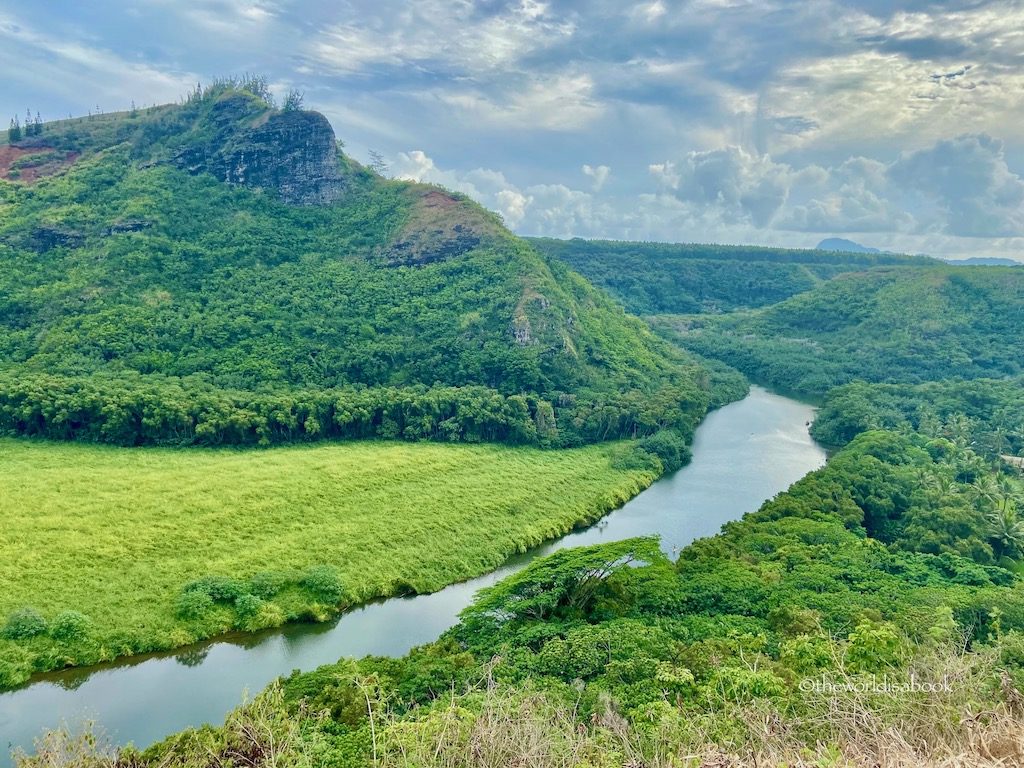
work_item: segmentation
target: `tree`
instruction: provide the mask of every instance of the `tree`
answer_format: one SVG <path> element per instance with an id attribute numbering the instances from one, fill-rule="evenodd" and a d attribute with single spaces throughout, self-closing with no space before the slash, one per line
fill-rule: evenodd
<path id="1" fill-rule="evenodd" d="M 372 171 L 381 176 L 387 176 L 390 170 L 388 165 L 381 154 L 374 150 L 370 150 L 369 155 L 370 161 L 369 166 Z"/>
<path id="2" fill-rule="evenodd" d="M 8 142 L 12 144 L 21 140 L 22 136 L 22 132 L 20 124 L 17 117 L 11 120 L 11 121 L 8 133 Z"/>
<path id="3" fill-rule="evenodd" d="M 1024 521 L 1020 520 L 1014 509 L 1008 507 L 993 512 L 986 516 L 988 524 L 988 533 L 990 540 L 993 544 L 993 549 L 997 557 L 1006 556 L 1014 557 L 1024 551 Z"/>
<path id="4" fill-rule="evenodd" d="M 290 111 L 297 111 L 303 109 L 304 97 L 303 92 L 293 89 L 288 92 L 283 103 L 283 110 L 287 112 Z"/>

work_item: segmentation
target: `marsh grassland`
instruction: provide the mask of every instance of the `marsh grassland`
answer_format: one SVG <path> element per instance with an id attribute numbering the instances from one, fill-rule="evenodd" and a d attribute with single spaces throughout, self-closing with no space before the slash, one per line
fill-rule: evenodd
<path id="1" fill-rule="evenodd" d="M 90 445 L 0 440 L 0 584 L 0 621 L 8 620 L 0 646 L 0 685 L 16 684 L 31 672 L 176 646 L 234 629 L 257 629 L 297 619 L 326 619 L 341 609 L 377 597 L 409 591 L 431 591 L 489 570 L 506 558 L 619 506 L 654 480 L 651 472 L 613 469 L 617 446 L 605 445 L 562 451 L 482 446 L 366 442 L 287 447 L 261 451 L 223 450 L 127 449 Z"/>

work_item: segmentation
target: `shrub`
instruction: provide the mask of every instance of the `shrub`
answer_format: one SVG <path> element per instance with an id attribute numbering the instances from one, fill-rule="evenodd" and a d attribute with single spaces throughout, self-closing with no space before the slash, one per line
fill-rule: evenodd
<path id="1" fill-rule="evenodd" d="M 340 577 L 334 568 L 330 566 L 323 565 L 313 567 L 306 571 L 300 583 L 305 588 L 313 592 L 323 599 L 333 603 L 338 603 L 344 595 L 344 587 Z"/>
<path id="2" fill-rule="evenodd" d="M 3 638 L 17 640 L 27 639 L 47 633 L 47 622 L 39 612 L 30 607 L 25 607 L 14 612 L 10 615 L 3 629 L 0 634 Z"/>
<path id="3" fill-rule="evenodd" d="M 70 641 L 81 640 L 87 636 L 92 626 L 91 620 L 85 615 L 79 612 L 71 610 L 61 611 L 54 619 L 50 628 L 50 635 L 55 639 L 63 641 Z"/>
<path id="4" fill-rule="evenodd" d="M 248 617 L 257 614 L 264 604 L 264 600 L 255 595 L 249 594 L 244 594 L 237 598 L 235 602 L 235 608 L 239 615 L 243 617 Z"/>
<path id="5" fill-rule="evenodd" d="M 187 584 L 184 589 L 185 592 L 197 592 L 206 594 L 214 601 L 224 601 L 231 602 L 248 593 L 245 584 L 239 580 L 220 576 L 208 576 Z"/>
<path id="6" fill-rule="evenodd" d="M 249 586 L 249 592 L 259 598 L 268 599 L 273 597 L 281 591 L 290 581 L 289 577 L 285 574 L 274 572 L 261 572 L 256 574 L 251 578 Z"/>
<path id="7" fill-rule="evenodd" d="M 207 592 L 198 590 L 186 590 L 179 597 L 176 608 L 176 612 L 179 617 L 186 619 L 196 619 L 201 618 L 214 607 L 214 600 Z"/>
<path id="8" fill-rule="evenodd" d="M 672 472 L 680 468 L 690 461 L 691 455 L 689 448 L 683 436 L 675 430 L 662 430 L 639 441 L 639 448 L 659 458 L 666 472 Z"/>
<path id="9" fill-rule="evenodd" d="M 664 470 L 664 466 L 658 457 L 640 447 L 637 442 L 617 447 L 612 455 L 610 464 L 613 469 L 623 471 L 648 471 L 660 475 Z"/>

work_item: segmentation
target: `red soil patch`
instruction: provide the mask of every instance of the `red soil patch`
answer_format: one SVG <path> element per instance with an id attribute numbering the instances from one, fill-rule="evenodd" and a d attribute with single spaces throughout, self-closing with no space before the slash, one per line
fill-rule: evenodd
<path id="1" fill-rule="evenodd" d="M 40 146 L 26 147 L 5 145 L 0 147 L 0 178 L 30 185 L 40 178 L 53 175 L 70 166 L 78 159 L 81 153 L 56 151 L 51 147 Z M 29 162 L 33 156 L 38 157 L 39 163 Z"/>
<path id="2" fill-rule="evenodd" d="M 447 209 L 457 205 L 459 201 L 455 198 L 439 190 L 429 190 L 421 199 L 418 204 L 421 208 Z"/>

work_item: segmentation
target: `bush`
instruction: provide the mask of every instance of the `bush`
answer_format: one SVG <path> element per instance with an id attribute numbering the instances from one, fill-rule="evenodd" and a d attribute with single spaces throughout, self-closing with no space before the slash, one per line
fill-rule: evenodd
<path id="1" fill-rule="evenodd" d="M 30 607 L 25 607 L 14 612 L 10 615 L 0 635 L 6 639 L 19 640 L 32 638 L 47 633 L 47 622 L 39 612 Z"/>
<path id="2" fill-rule="evenodd" d="M 264 604 L 264 600 L 252 594 L 246 594 L 240 596 L 235 602 L 235 607 L 240 617 L 247 617 L 252 616 L 258 613 Z"/>
<path id="3" fill-rule="evenodd" d="M 290 580 L 288 576 L 284 574 L 276 572 L 261 572 L 256 574 L 251 578 L 249 586 L 249 593 L 265 600 L 273 597 L 279 593 L 288 584 Z"/>
<path id="4" fill-rule="evenodd" d="M 691 455 L 689 448 L 683 436 L 675 430 L 662 430 L 639 441 L 639 448 L 659 458 L 666 473 L 675 471 L 689 462 Z"/>
<path id="5" fill-rule="evenodd" d="M 176 612 L 179 617 L 186 619 L 197 619 L 201 618 L 209 612 L 214 606 L 214 600 L 207 592 L 198 590 L 187 590 L 179 597 L 176 608 Z"/>
<path id="6" fill-rule="evenodd" d="M 208 576 L 185 585 L 184 592 L 197 592 L 206 594 L 214 601 L 221 601 L 232 602 L 247 593 L 246 585 L 239 580 L 220 576 Z"/>
<path id="7" fill-rule="evenodd" d="M 334 568 L 325 565 L 323 566 L 316 566 L 307 570 L 301 581 L 300 585 L 316 594 L 323 599 L 332 603 L 338 603 L 344 595 L 344 587 L 340 577 Z"/>
<path id="8" fill-rule="evenodd" d="M 662 474 L 664 467 L 660 459 L 653 454 L 641 448 L 639 444 L 634 442 L 616 448 L 611 458 L 610 464 L 613 469 L 621 471 L 648 471 L 658 475 Z"/>
<path id="9" fill-rule="evenodd" d="M 50 635 L 55 639 L 63 641 L 72 641 L 84 639 L 88 634 L 92 626 L 91 620 L 85 615 L 79 612 L 71 610 L 66 610 L 59 613 L 54 619 L 50 628 Z"/>

